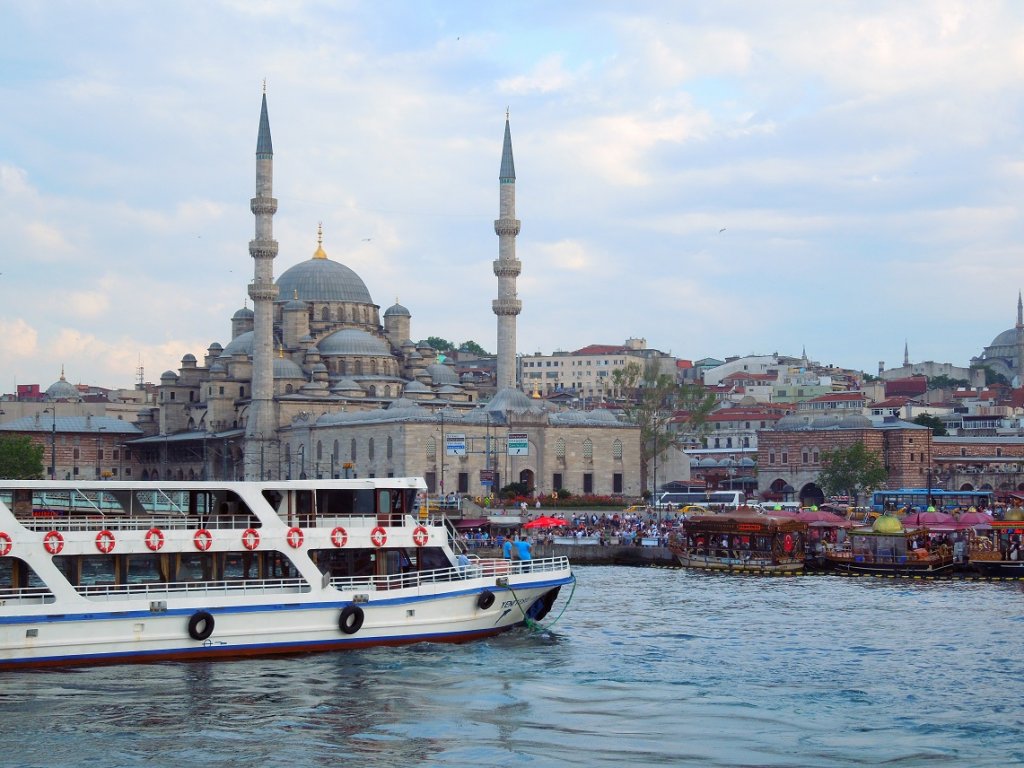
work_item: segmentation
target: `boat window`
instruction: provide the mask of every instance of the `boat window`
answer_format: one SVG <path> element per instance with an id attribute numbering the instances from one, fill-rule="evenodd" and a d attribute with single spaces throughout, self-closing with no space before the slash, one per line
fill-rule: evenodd
<path id="1" fill-rule="evenodd" d="M 12 556 L 0 557 L 0 592 L 15 591 L 25 589 L 31 589 L 46 588 L 45 584 L 34 571 L 29 564 L 20 558 Z"/>

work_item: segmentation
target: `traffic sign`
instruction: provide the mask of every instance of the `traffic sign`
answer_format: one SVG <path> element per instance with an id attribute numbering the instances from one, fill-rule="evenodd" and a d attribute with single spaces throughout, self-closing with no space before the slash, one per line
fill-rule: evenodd
<path id="1" fill-rule="evenodd" d="M 445 454 L 451 456 L 465 456 L 467 451 L 466 441 L 466 437 L 464 433 L 450 433 L 445 435 Z"/>
<path id="2" fill-rule="evenodd" d="M 527 433 L 509 433 L 507 437 L 507 455 L 513 455 L 524 456 L 529 455 L 529 441 Z"/>

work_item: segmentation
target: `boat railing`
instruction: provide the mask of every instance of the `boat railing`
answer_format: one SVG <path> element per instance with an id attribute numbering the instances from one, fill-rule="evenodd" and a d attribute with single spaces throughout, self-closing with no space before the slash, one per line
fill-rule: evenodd
<path id="1" fill-rule="evenodd" d="M 527 561 L 513 561 L 502 559 L 489 559 L 471 558 L 469 564 L 447 568 L 418 571 L 380 576 L 336 577 L 330 579 L 330 584 L 340 591 L 379 590 L 390 590 L 415 587 L 429 583 L 465 581 L 480 578 L 538 574 L 565 571 L 569 569 L 568 557 L 561 556 Z"/>
<path id="2" fill-rule="evenodd" d="M 17 589 L 13 590 L 9 589 L 0 590 L 0 607 L 10 603 L 16 603 L 21 605 L 28 604 L 43 604 L 55 602 L 55 597 L 48 587 L 33 587 L 31 588 Z"/>
<path id="3" fill-rule="evenodd" d="M 284 593 L 291 594 L 311 591 L 310 586 L 306 580 L 301 578 L 278 578 L 273 579 L 224 580 L 180 582 L 154 582 L 127 584 L 87 585 L 76 587 L 79 594 L 92 599 L 101 599 L 109 597 L 132 596 L 166 596 L 170 594 L 209 595 L 262 595 L 270 593 Z"/>
<path id="4" fill-rule="evenodd" d="M 53 530 L 64 531 L 91 531 L 101 528 L 112 530 L 145 530 L 155 527 L 164 530 L 182 530 L 205 528 L 213 530 L 222 529 L 242 529 L 261 526 L 257 519 L 248 515 L 215 515 L 207 517 L 106 515 L 98 517 L 18 518 L 18 522 L 29 530 L 41 532 Z"/>

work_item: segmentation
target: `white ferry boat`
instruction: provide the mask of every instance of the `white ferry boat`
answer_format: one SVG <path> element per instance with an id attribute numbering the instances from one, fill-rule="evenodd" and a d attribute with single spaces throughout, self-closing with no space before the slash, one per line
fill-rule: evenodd
<path id="1" fill-rule="evenodd" d="M 0 669 L 176 659 L 195 659 L 334 650 L 422 642 L 461 642 L 494 635 L 531 619 L 539 620 L 550 610 L 562 586 L 575 581 L 565 557 L 521 561 L 459 558 L 456 531 L 444 517 L 430 515 L 421 503 L 426 485 L 419 477 L 249 482 L 80 482 L 0 480 Z"/>

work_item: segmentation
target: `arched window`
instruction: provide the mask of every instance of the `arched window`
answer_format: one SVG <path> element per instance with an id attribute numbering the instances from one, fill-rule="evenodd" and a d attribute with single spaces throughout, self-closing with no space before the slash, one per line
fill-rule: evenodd
<path id="1" fill-rule="evenodd" d="M 388 436 L 387 439 L 386 455 L 388 459 L 393 459 L 393 440 L 392 436 Z"/>
<path id="2" fill-rule="evenodd" d="M 286 394 L 292 394 L 293 392 L 293 385 L 289 383 L 290 384 L 286 384 L 285 391 Z"/>
<path id="3" fill-rule="evenodd" d="M 427 439 L 425 450 L 426 459 L 431 460 L 436 460 L 437 443 L 434 437 L 432 436 Z"/>
<path id="4" fill-rule="evenodd" d="M 373 461 L 375 457 L 375 443 L 374 438 L 370 437 L 368 441 L 368 460 Z"/>
<path id="5" fill-rule="evenodd" d="M 584 459 L 593 459 L 593 444 L 592 439 L 588 438 L 584 440 L 583 447 L 583 455 Z"/>
<path id="6" fill-rule="evenodd" d="M 556 458 L 560 458 L 564 459 L 566 455 L 566 446 L 564 438 L 560 438 L 556 441 L 555 448 L 555 454 Z"/>
<path id="7" fill-rule="evenodd" d="M 339 444 L 339 440 L 334 440 L 333 447 L 332 458 L 336 459 L 340 457 Z"/>
<path id="8" fill-rule="evenodd" d="M 323 306 L 321 313 L 321 320 L 326 323 L 330 321 L 330 315 L 328 306 Z"/>
<path id="9" fill-rule="evenodd" d="M 323 457 L 323 447 L 322 442 L 318 440 L 316 448 L 316 458 L 319 462 Z"/>
<path id="10" fill-rule="evenodd" d="M 350 454 L 351 452 L 350 460 L 354 462 L 357 457 L 357 450 L 356 439 L 352 437 L 351 443 L 351 447 Z"/>
<path id="11" fill-rule="evenodd" d="M 623 457 L 623 448 L 622 441 L 618 439 L 615 439 L 612 445 L 612 453 L 613 459 L 617 460 L 621 460 Z"/>

